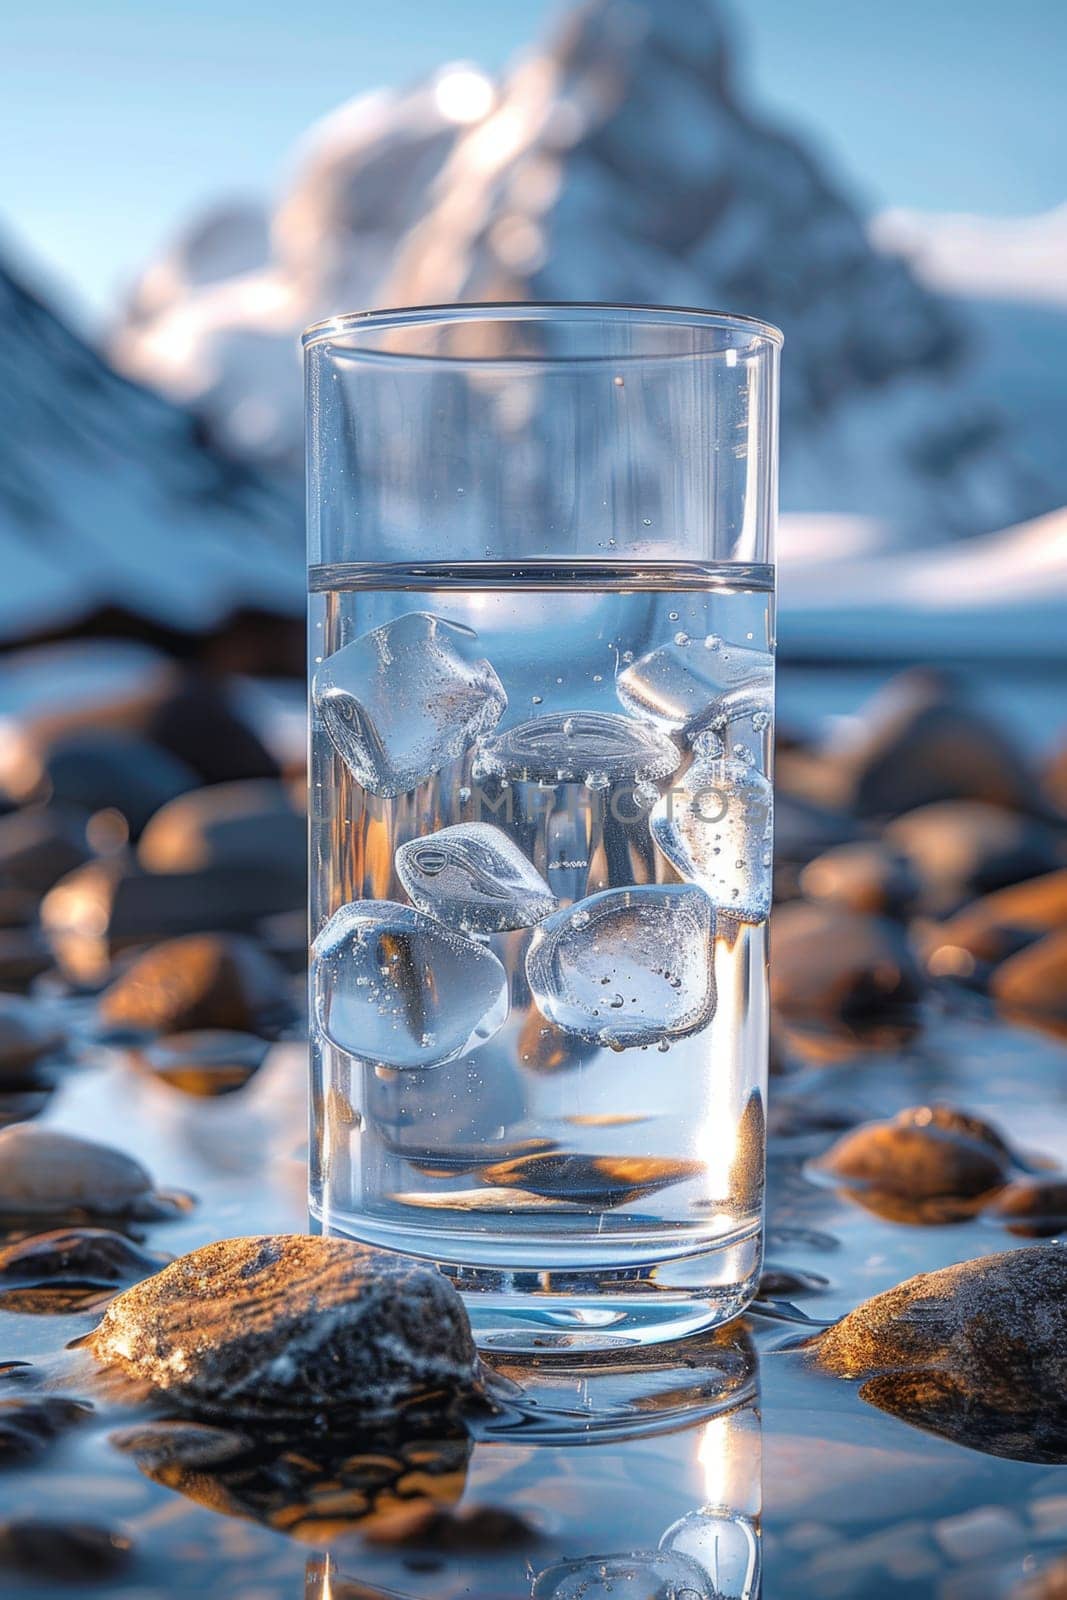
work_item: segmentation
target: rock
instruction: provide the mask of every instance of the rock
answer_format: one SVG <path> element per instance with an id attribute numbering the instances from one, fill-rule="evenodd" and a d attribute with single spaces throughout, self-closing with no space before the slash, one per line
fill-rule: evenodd
<path id="1" fill-rule="evenodd" d="M 202 932 L 252 932 L 262 918 L 292 907 L 292 885 L 257 868 L 237 867 L 200 872 L 148 874 L 126 858 L 88 863 L 56 884 L 41 904 L 41 922 L 50 945 L 64 972 L 78 983 L 100 983 L 115 953 L 133 945 Z"/>
<path id="2" fill-rule="evenodd" d="M 189 671 L 165 693 L 146 708 L 141 728 L 145 737 L 177 758 L 197 773 L 202 783 L 210 785 L 246 780 L 267 779 L 278 776 L 278 763 L 233 705 L 225 681 Z"/>
<path id="3" fill-rule="evenodd" d="M 253 1034 L 217 1029 L 167 1035 L 130 1052 L 130 1059 L 141 1070 L 190 1095 L 201 1097 L 212 1097 L 238 1091 L 261 1066 L 270 1047 L 269 1042 Z"/>
<path id="4" fill-rule="evenodd" d="M 908 858 L 875 839 L 836 846 L 815 858 L 800 872 L 799 883 L 802 894 L 814 902 L 824 902 L 857 912 L 880 914 L 896 918 L 907 917 L 918 900 L 920 887 L 919 877 Z"/>
<path id="5" fill-rule="evenodd" d="M 759 1299 L 792 1299 L 821 1291 L 829 1286 L 829 1280 L 822 1275 L 789 1268 L 767 1265 L 760 1278 L 757 1294 Z"/>
<path id="6" fill-rule="evenodd" d="M 1037 1176 L 1015 1181 L 1000 1190 L 983 1210 L 983 1215 L 991 1220 L 1002 1223 L 1013 1233 L 1031 1237 L 1051 1237 L 1067 1231 L 1067 1176 Z"/>
<path id="7" fill-rule="evenodd" d="M 1035 810 L 1036 783 L 1023 753 L 997 722 L 969 704 L 964 694 L 942 673 L 921 669 L 898 675 L 848 725 L 849 731 L 825 752 L 838 774 L 840 805 L 861 817 L 893 816 L 939 801 L 972 800 L 1025 812 Z"/>
<path id="8" fill-rule="evenodd" d="M 1040 1243 L 919 1275 L 868 1301 L 810 1342 L 811 1359 L 824 1371 L 862 1382 L 861 1396 L 884 1411 L 979 1450 L 1019 1460 L 1050 1462 L 1067 1460 L 1067 1248 Z"/>
<path id="9" fill-rule="evenodd" d="M 1049 934 L 1006 959 L 994 971 L 990 980 L 990 992 L 1006 1012 L 1033 1016 L 1061 1024 L 1067 1021 L 1067 928 Z"/>
<path id="10" fill-rule="evenodd" d="M 1067 742 L 1055 749 L 1043 766 L 1040 779 L 1042 792 L 1054 811 L 1067 818 Z"/>
<path id="11" fill-rule="evenodd" d="M 103 1287 L 134 1282 L 168 1264 L 173 1257 L 148 1251 L 121 1234 L 110 1230 L 86 1227 L 57 1230 L 31 1236 L 0 1248 L 0 1289 L 51 1286 Z"/>
<path id="12" fill-rule="evenodd" d="M 30 1393 L 0 1399 L 0 1465 L 20 1464 L 33 1460 L 61 1433 L 91 1415 L 93 1408 L 87 1403 L 71 1399 Z"/>
<path id="13" fill-rule="evenodd" d="M 859 1192 L 877 1213 L 902 1221 L 943 1221 L 973 1213 L 975 1200 L 1006 1183 L 1012 1164 L 1012 1154 L 997 1131 L 975 1117 L 946 1106 L 924 1106 L 904 1110 L 891 1120 L 868 1122 L 840 1137 L 821 1158 L 812 1163 L 813 1170 Z"/>
<path id="14" fill-rule="evenodd" d="M 150 1219 L 172 1216 L 183 1207 L 179 1198 L 154 1192 L 148 1172 L 132 1157 L 119 1150 L 38 1124 L 19 1123 L 0 1130 L 0 1218 L 48 1218 L 129 1216 Z"/>
<path id="15" fill-rule="evenodd" d="M 44 806 L 17 811 L 0 819 L 0 884 L 39 895 L 49 889 L 58 879 L 87 861 L 91 854 L 86 838 L 87 813 L 53 806 Z"/>
<path id="16" fill-rule="evenodd" d="M 280 968 L 253 942 L 237 935 L 216 933 L 191 935 L 154 946 L 136 959 L 106 988 L 98 1004 L 101 1021 L 111 1028 L 172 1034 L 204 1029 L 245 1031 L 270 1030 L 288 1019 L 293 1010 L 286 1000 L 287 978 Z"/>
<path id="17" fill-rule="evenodd" d="M 947 915 L 975 897 L 1048 872 L 1059 865 L 1063 855 L 1054 832 L 1044 824 L 1013 811 L 973 800 L 930 804 L 899 816 L 884 829 L 885 843 L 905 857 L 921 884 L 919 908 L 932 915 Z"/>
<path id="18" fill-rule="evenodd" d="M 26 1517 L 0 1522 L 0 1570 L 23 1572 L 36 1581 L 68 1581 L 83 1584 L 117 1576 L 127 1570 L 132 1554 L 132 1543 L 125 1535 L 94 1524 L 57 1519 Z"/>
<path id="19" fill-rule="evenodd" d="M 125 818 L 132 836 L 136 838 L 152 815 L 170 799 L 198 785 L 198 774 L 184 763 L 158 747 L 133 736 L 105 729 L 71 732 L 56 739 L 44 753 L 42 765 L 45 794 L 58 805 L 77 808 L 87 813 L 114 808 Z"/>
<path id="20" fill-rule="evenodd" d="M 303 902 L 306 879 L 307 838 L 305 817 L 294 807 L 288 788 L 279 781 L 260 780 L 218 785 L 184 794 L 159 809 L 144 831 L 138 849 L 138 862 L 147 871 L 157 873 L 183 873 L 249 867 L 270 873 L 289 884 L 294 903 Z"/>
<path id="21" fill-rule="evenodd" d="M 894 922 L 837 907 L 798 901 L 781 906 L 771 914 L 771 1004 L 788 1018 L 835 1017 L 854 1025 L 909 1017 L 923 992 L 923 981 L 903 931 Z"/>
<path id="22" fill-rule="evenodd" d="M 475 1383 L 477 1359 L 463 1302 L 437 1269 L 338 1239 L 295 1235 L 225 1240 L 194 1251 L 115 1299 L 88 1343 L 99 1360 L 185 1411 L 229 1418 L 308 1422 L 318 1413 L 356 1412 L 362 1420 L 386 1416 L 430 1390 L 454 1395 Z"/>
<path id="23" fill-rule="evenodd" d="M 1000 962 L 1048 932 L 1067 928 L 1067 870 L 1061 869 L 988 894 L 974 901 L 930 933 L 927 945 L 927 963 L 934 975 L 971 976 L 979 965 Z"/>
<path id="24" fill-rule="evenodd" d="M 59 1026 L 48 1019 L 40 1006 L 19 995 L 0 994 L 0 1089 L 37 1085 L 34 1069 L 45 1058 L 59 1054 L 65 1045 L 65 1036 Z"/>
<path id="25" fill-rule="evenodd" d="M 774 843 L 774 898 L 779 903 L 798 896 L 800 870 L 807 863 L 829 849 L 856 841 L 861 831 L 857 824 L 842 814 L 788 792 L 780 792 L 776 782 L 775 793 Z"/>
<path id="26" fill-rule="evenodd" d="M 0 1127 L 23 1121 L 28 1121 L 40 1115 L 45 1108 L 51 1096 L 52 1090 L 50 1086 L 36 1089 L 27 1089 L 0 1092 Z"/>
<path id="27" fill-rule="evenodd" d="M 509 1552 L 539 1542 L 541 1535 L 522 1515 L 505 1508 L 469 1504 L 457 1513 L 423 1500 L 396 1509 L 375 1519 L 364 1535 L 366 1544 L 456 1555 L 475 1555 Z"/>

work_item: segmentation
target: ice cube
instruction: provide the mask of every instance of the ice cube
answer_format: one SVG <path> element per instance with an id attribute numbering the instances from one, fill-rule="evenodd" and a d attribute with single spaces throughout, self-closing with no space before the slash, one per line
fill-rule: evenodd
<path id="1" fill-rule="evenodd" d="M 492 952 L 411 907 L 387 901 L 358 901 L 342 906 L 322 929 L 312 947 L 312 988 L 316 1023 L 327 1040 L 348 1055 L 376 1064 L 397 1068 L 434 1068 L 476 1049 L 496 1033 L 508 1015 L 508 982 L 503 966 Z"/>
<path id="2" fill-rule="evenodd" d="M 507 695 L 493 667 L 481 654 L 475 631 L 428 613 L 412 612 L 368 632 L 325 659 L 315 677 L 312 696 L 332 743 L 357 781 L 373 794 L 387 797 L 407 793 L 459 756 L 496 725 L 507 706 Z"/>
<path id="3" fill-rule="evenodd" d="M 536 928 L 526 958 L 527 979 L 541 1014 L 566 1032 L 618 1049 L 683 1037 L 705 1026 L 713 1014 L 716 999 L 712 962 L 714 910 L 706 894 L 694 885 L 648 886 L 603 891 L 549 917 Z"/>
<path id="4" fill-rule="evenodd" d="M 686 1515 L 666 1530 L 660 1541 L 660 1549 L 693 1562 L 712 1582 L 710 1593 L 717 1597 L 735 1597 L 739 1600 L 749 1600 L 758 1593 L 760 1556 L 758 1539 L 754 1527 L 747 1517 L 724 1508 L 708 1505 Z M 724 1446 L 740 1442 L 731 1439 L 724 1426 L 734 1421 L 733 1417 L 724 1416 L 715 1420 L 723 1434 L 721 1441 Z"/>
<path id="5" fill-rule="evenodd" d="M 658 726 L 690 736 L 706 728 L 720 728 L 745 716 L 770 716 L 773 709 L 773 655 L 709 636 L 707 641 L 690 640 L 684 645 L 669 643 L 641 657 L 617 675 L 616 688 L 620 701 L 633 714 L 651 718 Z"/>
<path id="6" fill-rule="evenodd" d="M 623 780 L 646 782 L 668 776 L 677 769 L 681 758 L 675 745 L 659 730 L 614 713 L 573 711 L 547 714 L 526 721 L 481 741 L 474 759 L 474 776 L 480 780 L 491 777 L 548 783 L 579 782 L 600 789 Z"/>
<path id="7" fill-rule="evenodd" d="M 773 789 L 765 776 L 756 767 L 735 758 L 696 759 L 679 783 L 667 791 L 652 809 L 649 826 L 655 845 L 683 877 L 704 889 L 715 906 L 747 922 L 762 922 L 768 915 L 771 901 Z"/>
<path id="8" fill-rule="evenodd" d="M 401 845 L 396 854 L 396 869 L 402 885 L 416 907 L 465 932 L 493 932 L 532 926 L 556 909 L 557 901 L 545 881 L 504 831 L 487 823 L 475 822 L 451 826 Z"/>
<path id="9" fill-rule="evenodd" d="M 574 1560 L 562 1560 L 543 1570 L 534 1580 L 531 1600 L 721 1600 L 710 1580 L 697 1564 L 682 1553 L 662 1550 L 590 1556 Z"/>

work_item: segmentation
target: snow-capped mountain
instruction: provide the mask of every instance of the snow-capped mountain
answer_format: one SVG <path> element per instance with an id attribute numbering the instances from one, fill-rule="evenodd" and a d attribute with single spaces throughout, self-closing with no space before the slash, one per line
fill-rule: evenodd
<path id="1" fill-rule="evenodd" d="M 189 634 L 206 632 L 241 610 L 294 615 L 302 604 L 302 545 L 299 520 L 292 498 L 264 484 L 257 472 L 225 457 L 205 440 L 203 426 L 196 417 L 118 374 L 0 263 L 0 636 L 9 640 L 44 634 L 106 611 L 130 614 Z"/>
<path id="2" fill-rule="evenodd" d="M 903 259 L 871 246 L 864 217 L 804 144 L 755 112 L 734 72 L 730 34 L 718 0 L 590 0 L 495 89 L 470 68 L 451 68 L 409 93 L 368 96 L 327 119 L 307 140 L 291 184 L 267 226 L 263 218 L 225 213 L 194 229 L 138 285 L 112 347 L 120 365 L 200 407 L 217 438 L 241 454 L 294 464 L 299 460 L 301 400 L 295 343 L 300 326 L 339 309 L 455 299 L 601 299 L 715 306 L 758 314 L 783 326 L 783 503 L 789 509 L 878 516 L 916 534 L 971 532 L 1019 520 L 1052 504 L 996 408 L 967 382 L 968 329 L 946 300 L 922 286 Z"/>

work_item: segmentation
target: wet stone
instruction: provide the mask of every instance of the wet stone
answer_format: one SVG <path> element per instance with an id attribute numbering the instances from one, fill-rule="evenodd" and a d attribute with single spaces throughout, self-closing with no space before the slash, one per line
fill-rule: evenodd
<path id="1" fill-rule="evenodd" d="M 491 664 L 482 655 L 475 631 L 427 613 L 412 612 L 362 636 L 324 660 L 313 683 L 313 702 L 333 745 L 356 780 L 368 791 L 384 797 L 407 793 L 462 754 L 496 725 L 507 706 L 506 692 Z"/>
<path id="2" fill-rule="evenodd" d="M 1006 959 L 994 971 L 990 980 L 990 992 L 1005 1011 L 1043 1018 L 1061 1025 L 1067 1023 L 1067 929 L 1049 934 Z"/>
<path id="3" fill-rule="evenodd" d="M 377 1518 L 364 1535 L 366 1544 L 447 1554 L 474 1555 L 507 1552 L 535 1544 L 542 1536 L 523 1516 L 506 1508 L 470 1504 L 457 1512 L 423 1501 L 396 1509 Z"/>
<path id="4" fill-rule="evenodd" d="M 520 723 L 479 743 L 472 772 L 477 781 L 495 778 L 551 784 L 577 781 L 595 789 L 622 783 L 650 782 L 667 777 L 680 766 L 681 757 L 673 742 L 658 730 L 617 714 L 581 710 L 546 714 Z"/>
<path id="5" fill-rule="evenodd" d="M 881 1208 L 900 1220 L 949 1221 L 956 1208 L 942 1202 L 963 1202 L 958 1211 L 962 1217 L 974 1210 L 973 1201 L 1004 1184 L 1010 1174 L 1013 1159 L 999 1133 L 976 1118 L 945 1106 L 908 1108 L 889 1121 L 869 1122 L 843 1135 L 813 1166 L 814 1170 L 849 1188 L 902 1201 L 903 1206 Z"/>
<path id="6" fill-rule="evenodd" d="M 854 1023 L 908 1018 L 923 992 L 923 980 L 902 929 L 888 919 L 871 917 L 837 907 L 797 901 L 776 908 L 772 922 L 771 994 L 774 1007 L 790 1017 L 835 1017 Z"/>
<path id="7" fill-rule="evenodd" d="M 120 1150 L 37 1124 L 18 1123 L 0 1130 L 0 1217 L 69 1219 L 123 1216 L 148 1220 L 173 1217 L 186 1205 L 181 1197 L 154 1192 L 150 1175 L 140 1163 Z"/>
<path id="8" fill-rule="evenodd" d="M 43 1060 L 61 1053 L 65 1043 L 65 1035 L 60 1026 L 49 1019 L 40 1006 L 19 995 L 0 994 L 0 1089 L 34 1085 L 36 1078 L 35 1070 Z"/>
<path id="9" fill-rule="evenodd" d="M 308 1423 L 318 1414 L 353 1412 L 365 1419 L 390 1415 L 397 1407 L 433 1390 L 450 1397 L 474 1384 L 477 1360 L 463 1303 L 450 1284 L 436 1269 L 340 1240 L 293 1235 L 225 1240 L 196 1250 L 114 1300 L 88 1343 L 99 1361 L 186 1412 L 235 1419 L 260 1418 Z"/>
<path id="10" fill-rule="evenodd" d="M 792 1299 L 818 1293 L 829 1286 L 829 1280 L 820 1274 L 767 1264 L 761 1276 L 757 1293 L 760 1299 Z"/>
<path id="11" fill-rule="evenodd" d="M 0 1467 L 24 1464 L 35 1459 L 63 1432 L 89 1418 L 93 1408 L 88 1403 L 62 1397 L 29 1393 L 7 1397 L 5 1389 L 0 1389 Z"/>
<path id="12" fill-rule="evenodd" d="M 654 805 L 648 824 L 658 850 L 684 878 L 703 888 L 717 909 L 727 911 L 744 921 L 760 923 L 769 915 L 772 889 L 772 834 L 773 790 L 767 779 L 754 767 L 735 759 L 703 759 L 694 762 L 679 785 L 672 786 Z"/>
<path id="13" fill-rule="evenodd" d="M 287 979 L 275 962 L 251 939 L 219 933 L 193 935 L 161 943 L 135 959 L 107 988 L 99 1001 L 100 1020 L 109 1028 L 134 1032 L 180 1033 L 197 1030 L 275 1031 L 293 1012 L 286 999 Z"/>
<path id="14" fill-rule="evenodd" d="M 990 1454 L 1034 1462 L 1067 1461 L 1067 1250 L 1058 1244 L 1036 1244 L 919 1275 L 864 1303 L 810 1343 L 811 1360 L 824 1371 L 862 1382 L 861 1398 L 904 1420 Z"/>
<path id="15" fill-rule="evenodd" d="M 131 1283 L 159 1270 L 171 1260 L 170 1256 L 146 1250 L 122 1234 L 110 1230 L 84 1227 L 51 1231 L 31 1236 L 0 1248 L 0 1292 L 12 1288 L 57 1286 L 102 1287 Z"/>
<path id="16" fill-rule="evenodd" d="M 255 1035 L 241 1032 L 216 1029 L 166 1035 L 130 1053 L 130 1059 L 137 1068 L 187 1094 L 198 1097 L 212 1097 L 231 1093 L 241 1089 L 261 1066 L 270 1048 L 269 1042 Z"/>
<path id="17" fill-rule="evenodd" d="M 689 639 L 685 644 L 671 643 L 654 650 L 626 667 L 615 680 L 619 699 L 634 716 L 650 718 L 661 727 L 691 736 L 704 729 L 724 728 L 728 723 L 762 714 L 769 717 L 773 707 L 774 664 L 772 655 L 711 636 L 706 640 Z"/>
<path id="18" fill-rule="evenodd" d="M 1044 824 L 1012 810 L 976 801 L 953 801 L 927 805 L 896 817 L 884 831 L 884 843 L 907 860 L 920 883 L 919 908 L 932 915 L 946 915 L 978 896 L 1051 871 L 1061 859 L 1056 833 Z"/>
<path id="19" fill-rule="evenodd" d="M 51 744 L 44 757 L 43 776 L 55 804 L 78 808 L 89 814 L 113 808 L 125 818 L 132 837 L 137 838 L 154 812 L 178 795 L 199 785 L 199 775 L 170 753 L 142 739 L 119 731 L 98 728 L 65 734 Z"/>
<path id="20" fill-rule="evenodd" d="M 0 883 L 6 888 L 25 891 L 37 895 L 43 894 L 60 878 L 89 859 L 90 851 L 86 838 L 87 813 L 69 808 L 43 806 L 22 810 L 0 818 Z"/>
<path id="21" fill-rule="evenodd" d="M 931 931 L 927 949 L 928 966 L 935 975 L 970 977 L 978 964 L 998 963 L 1049 932 L 1067 928 L 1067 869 L 1038 876 L 979 898 Z"/>
<path id="22" fill-rule="evenodd" d="M 491 1039 L 506 1020 L 509 1008 L 507 975 L 493 952 L 410 907 L 387 901 L 357 901 L 342 907 L 321 930 L 312 947 L 312 985 L 317 1023 L 328 1040 L 345 1053 L 397 1069 L 438 1067 L 470 1052 Z"/>
<path id="23" fill-rule="evenodd" d="M 1002 1224 L 1014 1234 L 1031 1237 L 1052 1237 L 1067 1232 L 1067 1176 L 1038 1176 L 1018 1179 L 1002 1188 L 983 1210 L 983 1217 Z"/>
<path id="24" fill-rule="evenodd" d="M 218 784 L 179 796 L 157 811 L 143 832 L 137 849 L 138 862 L 147 871 L 161 874 L 195 872 L 244 867 L 267 871 L 290 885 L 294 903 L 302 902 L 306 877 L 306 819 L 294 804 L 288 787 L 279 781 L 263 780 Z"/>
<path id="25" fill-rule="evenodd" d="M 858 912 L 878 914 L 896 918 L 908 916 L 918 899 L 920 884 L 917 872 L 906 856 L 888 847 L 880 841 L 871 840 L 838 845 L 816 857 L 800 872 L 799 885 L 804 896 L 814 901 L 823 901 Z"/>
<path id="26" fill-rule="evenodd" d="M 17 1518 L 0 1522 L 0 1571 L 19 1572 L 37 1580 L 92 1584 L 122 1574 L 130 1565 L 133 1549 L 131 1540 L 122 1533 L 91 1523 L 45 1518 Z"/>
<path id="27" fill-rule="evenodd" d="M 712 960 L 715 912 L 707 895 L 693 884 L 609 890 L 592 896 L 544 920 L 535 931 L 526 958 L 526 973 L 534 999 L 542 1014 L 562 1030 L 616 1049 L 685 1037 L 707 1025 L 714 1011 L 716 998 Z"/>
<path id="28" fill-rule="evenodd" d="M 408 896 L 418 909 L 463 932 L 489 933 L 532 926 L 556 909 L 557 901 L 546 882 L 504 831 L 489 824 L 476 822 L 451 826 L 401 845 L 396 854 L 396 871 Z"/>

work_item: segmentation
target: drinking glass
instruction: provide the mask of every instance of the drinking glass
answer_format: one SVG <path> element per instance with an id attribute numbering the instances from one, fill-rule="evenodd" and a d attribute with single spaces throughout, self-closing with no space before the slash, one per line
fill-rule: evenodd
<path id="1" fill-rule="evenodd" d="M 767 1028 L 766 921 L 770 903 L 773 680 L 773 540 L 776 511 L 778 330 L 747 317 L 669 308 L 505 304 L 423 308 L 334 317 L 306 333 L 310 627 L 311 1225 L 438 1264 L 464 1294 L 483 1347 L 605 1349 L 668 1339 L 733 1318 L 751 1299 L 761 1266 Z"/>

